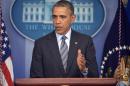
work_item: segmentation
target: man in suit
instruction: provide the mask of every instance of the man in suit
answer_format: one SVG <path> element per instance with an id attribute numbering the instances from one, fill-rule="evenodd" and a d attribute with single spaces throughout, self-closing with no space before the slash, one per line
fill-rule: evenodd
<path id="1" fill-rule="evenodd" d="M 60 1 L 59 1 L 53 6 L 52 11 L 52 16 L 53 22 L 55 29 L 54 31 L 43 37 L 42 37 L 35 41 L 35 45 L 34 46 L 32 60 L 30 72 L 30 77 L 34 77 L 36 78 L 41 77 L 39 78 L 45 77 L 49 78 L 49 77 L 53 78 L 54 77 L 63 77 L 61 78 L 68 77 L 98 77 L 98 71 L 97 64 L 95 56 L 95 51 L 93 43 L 91 37 L 72 30 L 71 25 L 74 21 L 75 20 L 74 9 L 73 4 L 66 0 L 62 0 Z M 61 59 L 65 56 L 64 60 Z M 65 42 L 63 44 L 63 38 Z M 64 44 L 63 48 L 61 45 L 63 45 Z"/>

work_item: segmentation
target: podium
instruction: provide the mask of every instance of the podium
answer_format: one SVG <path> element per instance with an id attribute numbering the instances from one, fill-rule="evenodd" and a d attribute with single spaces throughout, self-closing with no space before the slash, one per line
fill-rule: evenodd
<path id="1" fill-rule="evenodd" d="M 26 78 L 24 79 L 16 79 L 15 82 L 15 86 L 116 86 L 117 81 L 113 78 Z"/>

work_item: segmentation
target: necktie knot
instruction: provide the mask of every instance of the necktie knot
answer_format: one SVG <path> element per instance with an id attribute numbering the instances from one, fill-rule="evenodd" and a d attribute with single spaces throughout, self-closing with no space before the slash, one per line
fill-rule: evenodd
<path id="1" fill-rule="evenodd" d="M 61 39 L 64 40 L 68 39 L 67 38 L 64 34 Z"/>
<path id="2" fill-rule="evenodd" d="M 61 38 L 62 42 L 61 40 L 61 44 L 60 49 L 64 47 L 65 45 L 67 48 L 67 45 L 65 41 L 67 38 L 64 34 Z"/>

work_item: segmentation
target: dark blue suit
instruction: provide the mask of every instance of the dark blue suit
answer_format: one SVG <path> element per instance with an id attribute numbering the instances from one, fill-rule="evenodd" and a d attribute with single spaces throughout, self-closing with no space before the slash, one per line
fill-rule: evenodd
<path id="1" fill-rule="evenodd" d="M 98 72 L 96 60 L 95 55 L 95 51 L 92 40 L 90 37 L 79 33 L 72 30 L 70 44 L 69 51 L 69 55 L 67 63 L 67 69 L 65 73 L 61 58 L 60 54 L 56 37 L 55 32 L 53 32 L 35 41 L 35 44 L 33 52 L 31 67 L 30 72 L 30 77 L 48 77 L 46 78 L 53 77 L 83 77 L 83 76 L 78 67 L 76 60 L 77 54 L 77 50 L 80 49 L 81 49 L 83 55 L 84 53 L 87 62 L 86 65 L 88 68 L 88 77 L 98 77 Z"/>

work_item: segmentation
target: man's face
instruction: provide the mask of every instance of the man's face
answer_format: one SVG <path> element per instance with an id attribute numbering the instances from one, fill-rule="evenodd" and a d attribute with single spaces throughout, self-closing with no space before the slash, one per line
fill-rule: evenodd
<path id="1" fill-rule="evenodd" d="M 70 25 L 74 22 L 75 18 L 74 14 L 73 16 L 70 10 L 65 7 L 54 7 L 52 14 L 53 24 L 54 24 L 56 33 L 61 34 L 61 35 L 65 34 L 69 31 L 70 27 Z"/>

